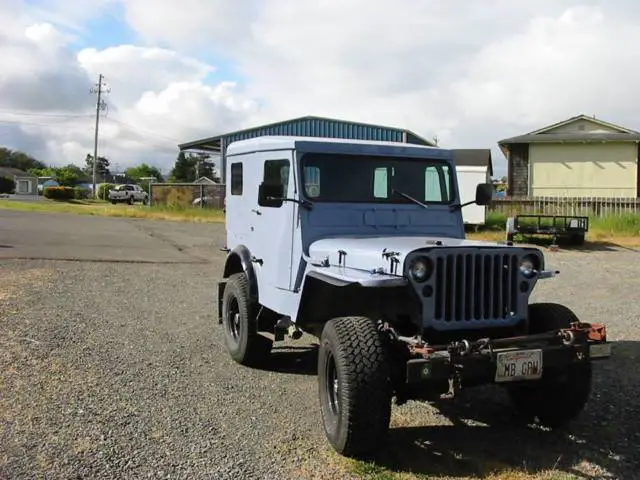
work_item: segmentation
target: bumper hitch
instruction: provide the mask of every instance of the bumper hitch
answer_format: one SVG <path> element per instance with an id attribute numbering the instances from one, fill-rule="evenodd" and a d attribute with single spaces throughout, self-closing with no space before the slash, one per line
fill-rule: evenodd
<path id="1" fill-rule="evenodd" d="M 397 334 L 389 324 L 380 322 L 379 330 L 386 333 L 392 339 L 407 346 L 408 355 L 404 383 L 409 386 L 431 382 L 449 382 L 449 395 L 454 395 L 461 390 L 463 384 L 476 384 L 539 379 L 543 368 L 606 358 L 611 356 L 611 344 L 607 342 L 606 327 L 602 324 L 575 322 L 567 328 L 542 333 L 501 338 L 483 338 L 476 340 L 461 340 L 441 345 L 430 345 L 419 336 L 405 337 Z M 496 371 L 507 367 L 521 371 L 522 362 L 529 362 L 527 373 L 512 377 Z"/>

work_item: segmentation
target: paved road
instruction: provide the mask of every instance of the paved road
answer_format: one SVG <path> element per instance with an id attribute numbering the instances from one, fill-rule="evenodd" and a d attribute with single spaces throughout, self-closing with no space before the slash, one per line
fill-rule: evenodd
<path id="1" fill-rule="evenodd" d="M 81 216 L 76 216 L 65 214 L 31 213 L 8 211 L 0 211 L 0 258 L 44 259 L 59 260 L 133 262 L 144 263 L 173 263 L 200 262 L 184 250 L 194 246 L 194 242 L 191 238 L 187 245 L 179 244 L 174 241 L 176 234 L 173 228 L 166 228 L 165 222 L 154 222 L 128 219 Z M 199 238 L 195 245 L 199 246 L 211 244 L 212 238 Z M 192 224 L 187 224 L 178 230 L 177 235 L 188 238 L 184 233 Z M 199 228 L 200 235 L 206 235 L 206 230 Z M 167 237 L 163 236 L 163 230 L 167 231 Z"/>
<path id="2" fill-rule="evenodd" d="M 350 466 L 328 450 L 319 421 L 314 352 L 307 337 L 277 348 L 270 363 L 261 371 L 240 367 L 229 359 L 213 315 L 214 283 L 223 262 L 224 231 L 221 225 L 181 223 L 0 211 L 0 478 L 30 478 L 47 473 L 48 478 L 90 477 L 95 478 L 359 478 Z M 530 472 L 553 469 L 599 477 L 632 479 L 640 469 L 640 399 L 638 395 L 640 346 L 639 253 L 632 250 L 601 248 L 574 252 L 547 253 L 549 265 L 562 270 L 559 278 L 541 283 L 534 300 L 561 300 L 585 319 L 607 321 L 617 357 L 597 366 L 592 401 L 568 434 L 551 434 L 513 424 L 512 412 L 505 396 L 495 389 L 481 389 L 458 402 L 438 409 L 414 402 L 393 410 L 391 446 L 378 462 L 392 471 L 463 477 L 482 476 L 491 470 L 526 469 Z"/>

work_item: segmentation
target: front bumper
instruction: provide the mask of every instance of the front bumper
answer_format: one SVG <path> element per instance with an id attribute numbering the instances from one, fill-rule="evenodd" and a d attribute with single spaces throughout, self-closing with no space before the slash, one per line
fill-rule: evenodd
<path id="1" fill-rule="evenodd" d="M 448 346 L 436 347 L 413 347 L 414 358 L 409 359 L 406 365 L 406 384 L 415 386 L 426 383 L 447 381 L 455 378 L 463 385 L 471 385 L 487 383 L 496 383 L 500 384 L 536 380 L 541 378 L 545 369 L 605 359 L 611 356 L 611 344 L 606 341 L 606 330 L 604 326 L 581 323 L 576 323 L 569 328 L 542 334 L 500 339 L 485 339 L 473 342 L 462 341 Z"/>

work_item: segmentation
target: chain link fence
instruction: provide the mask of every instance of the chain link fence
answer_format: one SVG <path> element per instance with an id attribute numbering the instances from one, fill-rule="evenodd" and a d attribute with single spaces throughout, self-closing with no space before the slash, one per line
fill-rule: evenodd
<path id="1" fill-rule="evenodd" d="M 151 198 L 151 205 L 184 208 L 193 207 L 219 209 L 224 208 L 225 188 L 225 184 L 204 184 L 182 183 L 152 183 L 150 196 Z"/>

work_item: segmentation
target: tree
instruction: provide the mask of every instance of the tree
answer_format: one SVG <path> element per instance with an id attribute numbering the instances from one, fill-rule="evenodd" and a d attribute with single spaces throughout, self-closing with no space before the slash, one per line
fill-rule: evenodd
<path id="1" fill-rule="evenodd" d="M 75 186 L 78 181 L 85 177 L 85 174 L 81 168 L 76 165 L 72 164 L 67 165 L 56 169 L 54 176 L 54 179 L 62 186 Z"/>
<path id="2" fill-rule="evenodd" d="M 96 174 L 97 178 L 105 179 L 110 173 L 109 167 L 110 163 L 108 159 L 104 157 L 98 156 L 98 160 L 96 166 Z M 87 154 L 85 161 L 86 166 L 84 172 L 92 178 L 93 172 L 93 168 L 94 158 L 92 154 Z"/>
<path id="3" fill-rule="evenodd" d="M 145 163 L 143 163 L 137 166 L 128 168 L 125 171 L 125 176 L 135 182 L 140 182 L 142 177 L 155 177 L 157 182 L 164 182 L 163 176 L 158 168 L 154 166 L 151 166 Z"/>
<path id="4" fill-rule="evenodd" d="M 184 152 L 181 151 L 178 155 L 175 163 L 173 168 L 170 173 L 170 182 L 187 182 L 195 180 L 192 176 L 193 169 L 193 165 L 190 161 L 186 156 Z"/>
<path id="5" fill-rule="evenodd" d="M 206 176 L 213 179 L 215 163 L 209 160 L 211 155 L 205 154 L 193 154 L 185 155 L 184 152 L 180 152 L 177 158 L 173 168 L 170 174 L 170 182 L 192 182 L 203 176 Z"/>
<path id="6" fill-rule="evenodd" d="M 192 155 L 191 158 L 194 164 L 195 171 L 194 176 L 194 181 L 203 176 L 213 179 L 214 175 L 214 170 L 215 164 L 213 161 L 209 161 L 211 155 L 205 154 L 201 154 L 197 155 Z"/>
<path id="7" fill-rule="evenodd" d="M 39 161 L 23 152 L 18 151 L 14 151 L 4 147 L 0 147 L 0 166 L 20 169 L 26 172 L 30 169 L 35 168 L 39 168 L 43 169 L 47 167 L 45 164 Z"/>
<path id="8" fill-rule="evenodd" d="M 56 173 L 56 169 L 52 167 L 48 167 L 46 168 L 31 168 L 26 171 L 28 175 L 34 176 L 37 177 L 50 177 L 54 178 Z"/>
<path id="9" fill-rule="evenodd" d="M 15 188 L 15 183 L 13 179 L 8 177 L 2 177 L 4 176 L 0 177 L 0 194 L 10 194 L 14 192 Z"/>

